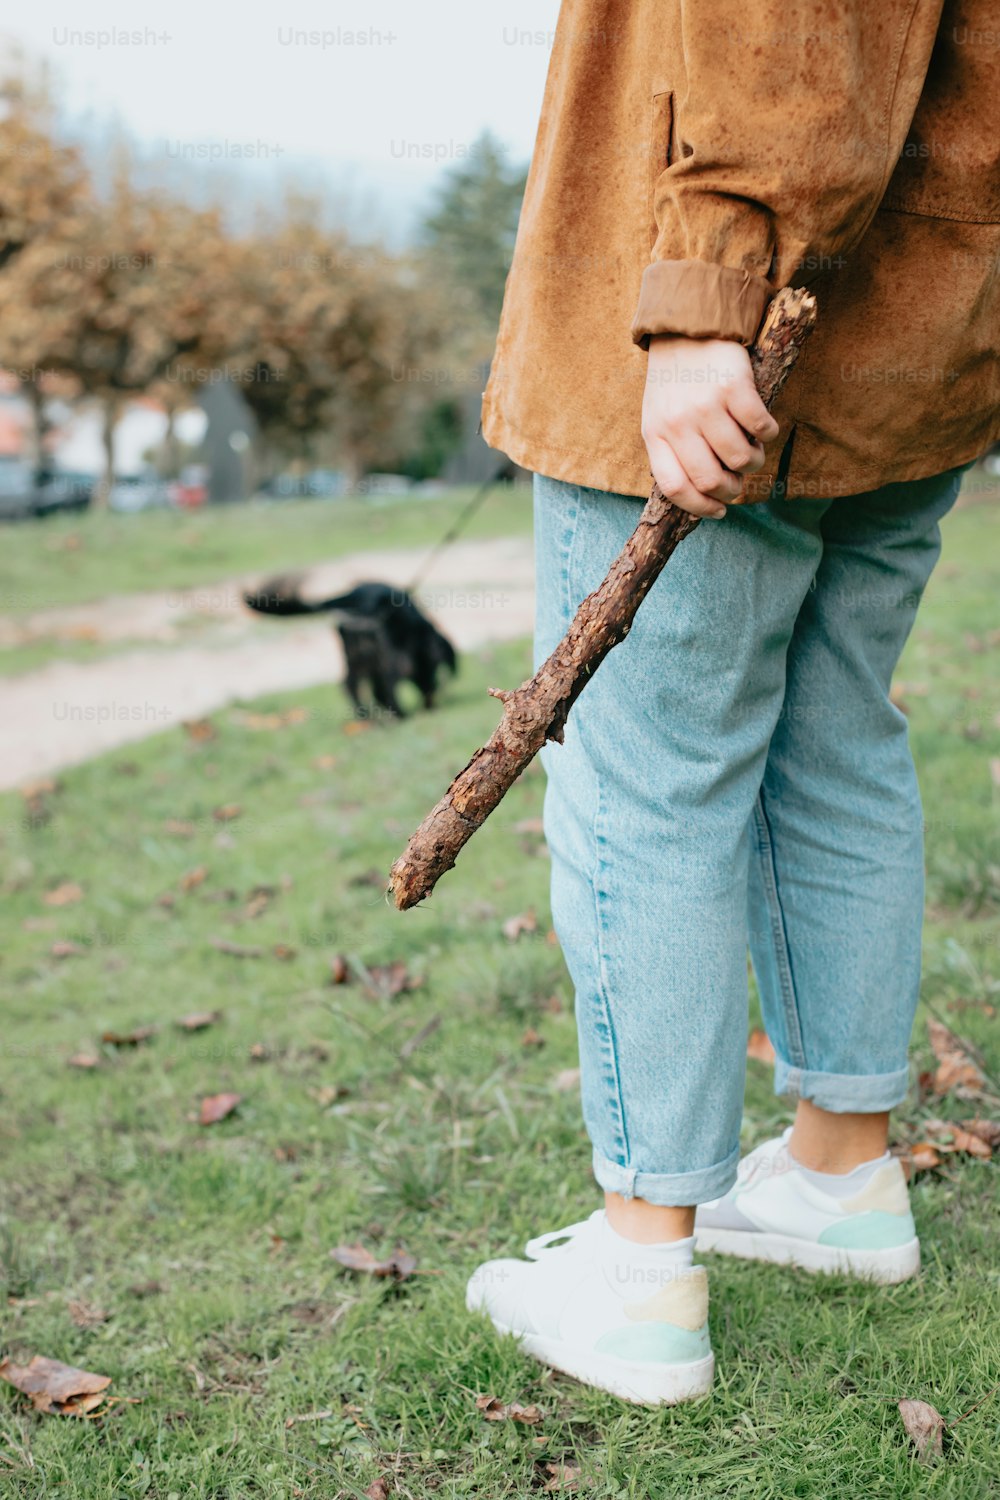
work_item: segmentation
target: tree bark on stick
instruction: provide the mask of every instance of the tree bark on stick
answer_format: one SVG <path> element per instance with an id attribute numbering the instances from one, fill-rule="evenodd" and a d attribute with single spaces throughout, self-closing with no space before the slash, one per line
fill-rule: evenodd
<path id="1" fill-rule="evenodd" d="M 583 600 L 565 637 L 531 679 L 512 691 L 490 688 L 489 693 L 503 702 L 503 717 L 488 742 L 478 749 L 413 835 L 391 869 L 388 889 L 399 911 L 415 906 L 431 892 L 442 874 L 453 867 L 462 847 L 501 801 L 507 790 L 548 740 L 562 742 L 565 723 L 572 705 L 607 654 L 627 636 L 637 610 L 678 543 L 699 525 L 698 518 L 670 504 L 655 482 L 635 530 L 599 587 Z M 788 376 L 816 319 L 816 301 L 806 290 L 784 288 L 772 300 L 750 353 L 756 386 L 766 407 L 770 407 Z"/>

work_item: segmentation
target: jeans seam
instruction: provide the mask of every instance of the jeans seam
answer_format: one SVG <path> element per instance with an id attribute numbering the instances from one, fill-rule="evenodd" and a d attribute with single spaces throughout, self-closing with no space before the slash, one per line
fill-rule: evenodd
<path id="1" fill-rule="evenodd" d="M 756 852 L 770 918 L 770 933 L 779 981 L 786 1028 L 786 1041 L 794 1069 L 808 1070 L 801 1028 L 801 1023 L 790 958 L 786 927 L 778 889 L 773 843 L 764 803 L 764 793 L 762 787 L 757 798 L 754 813 L 756 832 Z"/>
<path id="2" fill-rule="evenodd" d="M 596 774 L 597 796 L 592 832 L 594 843 L 594 867 L 592 880 L 597 944 L 598 1000 L 607 1037 L 601 1039 L 601 1049 L 605 1058 L 603 1083 L 611 1092 L 613 1110 L 618 1132 L 618 1146 L 622 1157 L 621 1166 L 627 1167 L 630 1156 L 616 1040 L 610 1005 L 605 942 L 604 907 L 606 900 L 603 877 L 606 866 L 601 854 L 603 839 L 600 827 L 604 808 L 603 784 L 600 776 Z"/>

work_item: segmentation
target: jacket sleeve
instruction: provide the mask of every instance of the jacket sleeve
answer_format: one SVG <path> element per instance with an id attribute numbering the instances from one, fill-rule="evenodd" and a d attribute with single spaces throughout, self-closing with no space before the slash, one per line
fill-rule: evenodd
<path id="1" fill-rule="evenodd" d="M 675 0 L 680 10 L 684 74 L 674 94 L 674 124 L 669 163 L 655 181 L 652 199 L 656 233 L 631 332 L 633 341 L 647 349 L 650 335 L 666 333 L 752 342 L 770 295 L 782 285 L 808 283 L 817 273 L 839 267 L 871 222 L 904 144 L 922 90 L 944 0 L 710 0 Z"/>

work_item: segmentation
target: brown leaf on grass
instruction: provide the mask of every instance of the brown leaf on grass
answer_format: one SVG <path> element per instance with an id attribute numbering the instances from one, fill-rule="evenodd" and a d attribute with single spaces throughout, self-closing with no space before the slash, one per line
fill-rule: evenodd
<path id="1" fill-rule="evenodd" d="M 311 1412 L 290 1416 L 285 1419 L 285 1429 L 289 1429 L 299 1423 L 318 1421 L 328 1419 L 333 1416 L 333 1410 L 328 1408 Z"/>
<path id="2" fill-rule="evenodd" d="M 239 818 L 242 814 L 243 810 L 241 805 L 236 803 L 222 805 L 214 809 L 212 815 L 215 821 L 222 823 L 226 823 Z"/>
<path id="3" fill-rule="evenodd" d="M 203 1097 L 200 1103 L 199 1116 L 199 1123 L 204 1126 L 212 1125 L 220 1122 L 233 1113 L 242 1102 L 243 1096 L 232 1092 L 225 1092 L 215 1095 Z"/>
<path id="4" fill-rule="evenodd" d="M 977 1119 L 964 1122 L 964 1129 L 984 1141 L 992 1150 L 1000 1146 L 1000 1122 L 988 1120 Z"/>
<path id="5" fill-rule="evenodd" d="M 380 999 L 391 999 L 419 988 L 423 981 L 422 976 L 414 976 L 410 974 L 405 963 L 399 959 L 389 963 L 370 965 L 365 969 L 365 989 L 372 997 Z"/>
<path id="6" fill-rule="evenodd" d="M 73 1067 L 85 1070 L 95 1069 L 99 1064 L 99 1058 L 95 1053 L 81 1051 L 72 1055 L 67 1061 L 67 1065 Z"/>
<path id="7" fill-rule="evenodd" d="M 570 1091 L 577 1088 L 580 1083 L 580 1071 L 579 1067 L 563 1069 L 554 1076 L 553 1085 L 557 1091 Z"/>
<path id="8" fill-rule="evenodd" d="M 82 1299 L 69 1299 L 67 1303 L 68 1310 L 71 1321 L 78 1327 L 82 1329 L 92 1329 L 108 1321 L 110 1314 L 99 1307 Z"/>
<path id="9" fill-rule="evenodd" d="M 251 1045 L 249 1052 L 250 1060 L 257 1062 L 264 1062 L 270 1060 L 270 1052 L 265 1044 L 258 1042 Z"/>
<path id="10" fill-rule="evenodd" d="M 250 920 L 258 919 L 270 905 L 276 893 L 275 886 L 258 885 L 250 893 L 244 909 L 244 916 Z"/>
<path id="11" fill-rule="evenodd" d="M 35 1355 L 26 1367 L 17 1365 L 6 1358 L 0 1362 L 0 1377 L 30 1398 L 37 1411 L 42 1413 L 84 1416 L 102 1404 L 105 1398 L 103 1394 L 111 1384 L 111 1378 L 66 1365 L 59 1361 Z"/>
<path id="12" fill-rule="evenodd" d="M 354 736 L 366 733 L 372 729 L 373 725 L 372 720 L 349 720 L 343 724 L 343 734 L 350 736 Z"/>
<path id="13" fill-rule="evenodd" d="M 747 1050 L 747 1057 L 767 1064 L 773 1064 L 776 1056 L 774 1047 L 765 1031 L 756 1027 L 749 1035 Z"/>
<path id="14" fill-rule="evenodd" d="M 120 1047 L 136 1047 L 149 1041 L 156 1034 L 157 1028 L 154 1024 L 134 1028 L 126 1033 L 108 1029 L 102 1033 L 101 1040 L 104 1044 Z"/>
<path id="15" fill-rule="evenodd" d="M 182 720 L 182 726 L 189 739 L 196 743 L 208 742 L 217 738 L 216 731 L 211 719 Z"/>
<path id="16" fill-rule="evenodd" d="M 351 975 L 350 967 L 346 957 L 338 953 L 331 961 L 330 982 L 335 985 L 345 984 L 350 981 Z"/>
<path id="17" fill-rule="evenodd" d="M 388 1479 L 379 1476 L 367 1487 L 364 1493 L 367 1500 L 388 1500 L 391 1493 Z"/>
<path id="18" fill-rule="evenodd" d="M 330 1251 L 330 1256 L 339 1264 L 350 1270 L 379 1277 L 392 1277 L 397 1280 L 407 1279 L 416 1269 L 416 1259 L 402 1247 L 398 1247 L 389 1257 L 380 1260 L 358 1242 L 353 1245 L 339 1245 Z"/>
<path id="19" fill-rule="evenodd" d="M 169 835 L 174 837 L 187 838 L 193 837 L 197 832 L 197 825 L 192 821 L 172 818 L 167 818 L 164 824 L 164 831 Z"/>
<path id="20" fill-rule="evenodd" d="M 552 1493 L 577 1489 L 581 1481 L 582 1471 L 579 1465 L 548 1461 L 543 1466 L 544 1473 L 550 1476 L 547 1481 L 542 1487 L 543 1491 Z"/>
<path id="21" fill-rule="evenodd" d="M 87 950 L 84 946 L 69 940 L 62 940 L 53 943 L 50 950 L 50 955 L 53 959 L 62 960 L 75 956 L 79 956 L 85 954 Z"/>
<path id="22" fill-rule="evenodd" d="M 928 1036 L 939 1066 L 931 1073 L 921 1074 L 920 1082 L 931 1092 L 941 1095 L 953 1093 L 960 1098 L 972 1099 L 982 1096 L 985 1080 L 979 1066 L 974 1062 L 958 1037 L 942 1023 L 932 1019 L 928 1021 Z"/>
<path id="23" fill-rule="evenodd" d="M 523 934 L 534 934 L 537 930 L 537 919 L 533 908 L 513 916 L 504 921 L 501 929 L 504 937 L 509 941 L 514 942 Z"/>
<path id="24" fill-rule="evenodd" d="M 932 1170 L 940 1165 L 941 1157 L 935 1146 L 928 1141 L 922 1141 L 915 1144 L 908 1153 L 908 1159 L 914 1171 Z"/>
<path id="25" fill-rule="evenodd" d="M 512 1420 L 529 1425 L 534 1425 L 540 1422 L 543 1416 L 541 1409 L 535 1404 L 524 1406 L 518 1402 L 504 1403 L 496 1396 L 484 1394 L 476 1397 L 476 1406 L 487 1421 L 497 1421 Z"/>
<path id="26" fill-rule="evenodd" d="M 270 713 L 242 712 L 233 715 L 234 722 L 253 732 L 274 732 L 288 726 L 305 722 L 309 717 L 309 710 L 304 707 L 293 707 L 283 711 Z"/>
<path id="27" fill-rule="evenodd" d="M 76 903 L 83 898 L 84 893 L 82 888 L 77 882 L 64 882 L 45 893 L 43 897 L 44 903 L 51 907 L 61 907 Z"/>
<path id="28" fill-rule="evenodd" d="M 984 1139 L 968 1130 L 957 1126 L 954 1133 L 953 1144 L 953 1150 L 964 1152 L 981 1159 L 990 1159 L 992 1155 L 992 1148 Z"/>
<path id="29" fill-rule="evenodd" d="M 202 885 L 207 878 L 208 870 L 206 866 L 200 865 L 182 875 L 178 883 L 181 890 L 186 893 Z"/>
<path id="30" fill-rule="evenodd" d="M 178 1019 L 175 1024 L 178 1028 L 188 1032 L 197 1032 L 216 1024 L 221 1018 L 222 1012 L 217 1010 L 210 1012 L 205 1011 L 191 1013 Z"/>
<path id="31" fill-rule="evenodd" d="M 903 1398 L 897 1403 L 905 1429 L 913 1444 L 918 1457 L 926 1463 L 942 1455 L 942 1444 L 944 1425 L 943 1419 L 933 1406 L 920 1400 Z"/>
<path id="32" fill-rule="evenodd" d="M 522 1035 L 521 1040 L 521 1046 L 526 1048 L 531 1047 L 541 1047 L 545 1045 L 545 1038 L 536 1028 L 529 1026 Z"/>
<path id="33" fill-rule="evenodd" d="M 245 945 L 220 937 L 214 937 L 210 939 L 212 947 L 219 952 L 228 956 L 241 959 L 261 959 L 264 955 L 264 949 L 258 946 Z"/>

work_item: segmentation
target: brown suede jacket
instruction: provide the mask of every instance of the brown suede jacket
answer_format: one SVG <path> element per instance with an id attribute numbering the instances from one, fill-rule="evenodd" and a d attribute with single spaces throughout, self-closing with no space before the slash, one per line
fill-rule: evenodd
<path id="1" fill-rule="evenodd" d="M 640 424 L 648 336 L 664 332 L 751 342 L 770 294 L 784 284 L 809 284 L 818 296 L 819 324 L 774 413 L 782 428 L 763 472 L 749 481 L 747 498 L 765 498 L 784 454 L 788 494 L 840 495 L 932 474 L 979 456 L 1000 434 L 1000 12 L 993 0 L 563 0 L 483 414 L 485 439 L 533 471 L 589 486 L 645 497 L 652 482 Z"/>

